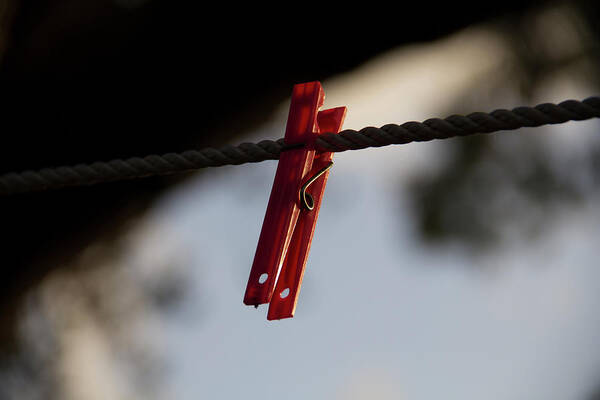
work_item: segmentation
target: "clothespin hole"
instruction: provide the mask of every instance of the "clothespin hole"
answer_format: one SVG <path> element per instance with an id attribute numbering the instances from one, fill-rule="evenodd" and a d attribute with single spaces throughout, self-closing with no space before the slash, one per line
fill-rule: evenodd
<path id="1" fill-rule="evenodd" d="M 266 273 L 264 273 L 260 275 L 259 280 L 258 279 L 259 284 L 261 284 L 265 283 L 268 278 L 268 274 Z"/>
<path id="2" fill-rule="evenodd" d="M 289 295 L 290 291 L 290 289 L 288 288 L 284 289 L 280 294 L 280 296 L 282 299 L 287 297 Z"/>

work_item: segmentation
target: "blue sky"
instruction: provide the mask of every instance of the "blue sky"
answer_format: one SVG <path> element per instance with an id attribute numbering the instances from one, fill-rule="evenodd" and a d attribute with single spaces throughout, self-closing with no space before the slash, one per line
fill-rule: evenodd
<path id="1" fill-rule="evenodd" d="M 432 142 L 337 154 L 327 187 L 295 318 L 268 323 L 265 306 L 258 309 L 243 306 L 242 299 L 276 166 L 276 161 L 210 170 L 165 197 L 150 217 L 168 231 L 169 241 L 188 267 L 189 289 L 181 309 L 160 325 L 165 355 L 169 363 L 166 392 L 169 398 L 344 399 L 583 399 L 600 380 L 600 315 L 597 311 L 600 276 L 597 259 L 597 239 L 600 233 L 600 212 L 594 202 L 550 216 L 551 226 L 540 239 L 525 241 L 510 232 L 500 246 L 479 257 L 457 244 L 431 248 L 418 241 L 405 187 L 412 175 L 426 172 L 444 158 L 445 143 Z M 356 128 L 440 115 L 474 75 L 489 72 L 502 65 L 505 54 L 501 41 L 485 31 L 468 31 L 441 42 L 392 52 L 352 73 L 323 82 L 327 95 L 325 107 L 349 105 L 346 127 Z M 597 121 L 561 125 L 547 132 L 549 143 L 564 143 L 566 135 L 578 135 L 582 141 L 592 140 L 599 127 Z M 282 137 L 288 105 L 283 103 L 280 112 L 256 132 L 248 132 L 247 141 Z M 559 80 L 544 94 L 549 101 L 590 96 L 577 82 Z M 515 105 L 515 95 L 510 91 L 493 98 L 494 104 L 481 103 L 484 110 Z M 532 130 L 498 135 L 534 134 Z"/>
<path id="2" fill-rule="evenodd" d="M 76 268 L 51 275 L 27 303 L 22 332 L 34 355 L 51 362 L 64 399 L 146 398 L 167 399 L 400 399 L 423 400 L 484 398 L 489 400 L 584 399 L 600 382 L 600 315 L 597 311 L 600 276 L 597 245 L 600 234 L 600 212 L 597 192 L 576 206 L 547 210 L 545 232 L 534 240 L 523 234 L 522 220 L 502 225 L 502 240 L 494 248 L 477 256 L 460 242 L 428 247 L 418 237 L 408 195 L 409 181 L 435 171 L 450 153 L 448 140 L 336 153 L 314 238 L 295 318 L 268 323 L 265 308 L 244 307 L 242 300 L 276 168 L 277 161 L 207 169 L 164 195 L 144 218 L 132 223 L 115 249 L 100 241 L 81 253 Z M 348 106 L 347 129 L 440 116 L 522 105 L 508 47 L 502 37 L 487 28 L 471 28 L 439 41 L 397 49 L 381 56 L 355 70 L 322 82 L 326 93 L 325 107 Z M 531 138 L 529 145 L 543 146 L 559 170 L 566 160 L 584 158 L 592 141 L 598 141 L 598 120 L 492 135 L 492 145 L 500 149 L 514 148 L 516 136 Z M 593 96 L 584 74 L 570 64 L 544 82 L 527 103 Z M 184 296 L 179 306 L 160 313 L 152 308 L 145 292 L 158 280 L 167 279 L 172 271 L 185 277 Z M 283 104 L 274 115 L 265 116 L 265 125 L 239 139 L 252 142 L 283 137 L 288 104 Z M 165 362 L 155 382 L 136 388 L 135 360 Z M 19 397 L 37 399 L 34 388 L 17 381 Z M 521 197 L 502 192 L 503 209 L 513 207 Z M 464 94 L 475 109 L 454 109 Z M 100 305 L 92 306 L 88 298 L 96 295 Z M 489 82 L 489 86 L 473 86 L 473 82 Z"/>

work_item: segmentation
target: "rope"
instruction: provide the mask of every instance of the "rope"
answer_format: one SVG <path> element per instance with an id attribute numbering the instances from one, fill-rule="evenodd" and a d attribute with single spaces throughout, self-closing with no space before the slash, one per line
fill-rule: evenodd
<path id="1" fill-rule="evenodd" d="M 568 100 L 558 104 L 546 103 L 531 107 L 518 107 L 511 110 L 499 109 L 489 113 L 476 112 L 465 116 L 453 115 L 444 119 L 434 118 L 421 122 L 407 122 L 400 125 L 390 123 L 379 128 L 369 127 L 358 130 L 344 130 L 337 134 L 329 133 L 320 134 L 315 143 L 316 151 L 340 152 L 366 148 L 450 138 L 452 137 L 517 129 L 523 127 L 535 127 L 600 117 L 600 97 L 591 97 L 582 101 Z M 265 140 L 258 143 L 243 143 L 237 146 L 227 146 L 217 149 L 211 148 L 159 155 L 153 155 L 86 164 L 82 164 L 0 175 L 0 195 L 4 195 L 71 186 L 88 185 L 98 183 L 176 173 L 210 167 L 258 162 L 278 159 L 281 152 L 298 146 L 286 146 L 283 139 L 275 140 Z"/>

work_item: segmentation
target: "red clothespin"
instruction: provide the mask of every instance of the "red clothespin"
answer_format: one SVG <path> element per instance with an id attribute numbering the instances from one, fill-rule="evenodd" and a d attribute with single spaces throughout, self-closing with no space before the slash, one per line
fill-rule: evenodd
<path id="1" fill-rule="evenodd" d="M 320 133 L 328 132 L 339 133 L 346 113 L 346 107 L 340 107 L 319 112 L 324 100 L 324 92 L 319 81 L 294 85 L 284 141 L 288 147 L 299 146 L 281 153 L 273 185 L 244 299 L 244 304 L 256 306 L 270 302 L 267 320 L 273 320 L 293 317 L 308 255 L 325 187 L 332 162 L 333 152 L 315 152 L 315 141 Z"/>

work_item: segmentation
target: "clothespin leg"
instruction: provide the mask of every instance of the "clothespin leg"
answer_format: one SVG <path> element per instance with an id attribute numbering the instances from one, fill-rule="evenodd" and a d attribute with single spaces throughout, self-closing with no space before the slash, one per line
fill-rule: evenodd
<path id="1" fill-rule="evenodd" d="M 284 259 L 270 304 L 267 319 L 273 320 L 293 317 L 297 303 L 301 285 L 310 248 L 329 173 L 327 170 L 309 186 L 308 190 L 312 197 L 314 206 L 313 210 L 301 209 L 293 234 Z M 346 106 L 322 111 L 318 113 L 318 124 L 320 132 L 329 132 L 338 133 L 342 126 L 346 112 Z M 333 152 L 322 152 L 316 154 L 311 171 L 307 175 L 307 179 L 330 164 L 333 157 Z M 300 186 L 296 189 L 300 191 Z"/>
<path id="2" fill-rule="evenodd" d="M 315 153 L 308 145 L 300 148 L 282 152 L 279 161 L 261 232 L 247 286 L 244 299 L 244 303 L 248 305 L 256 305 L 268 303 L 271 299 L 277 276 L 288 248 L 300 211 L 297 199 L 299 187 L 312 166 Z M 288 145 L 298 143 L 305 144 L 313 140 L 314 134 L 317 130 L 317 113 L 324 101 L 324 92 L 319 82 L 311 82 L 294 86 L 291 105 L 286 128 L 285 140 Z"/>

